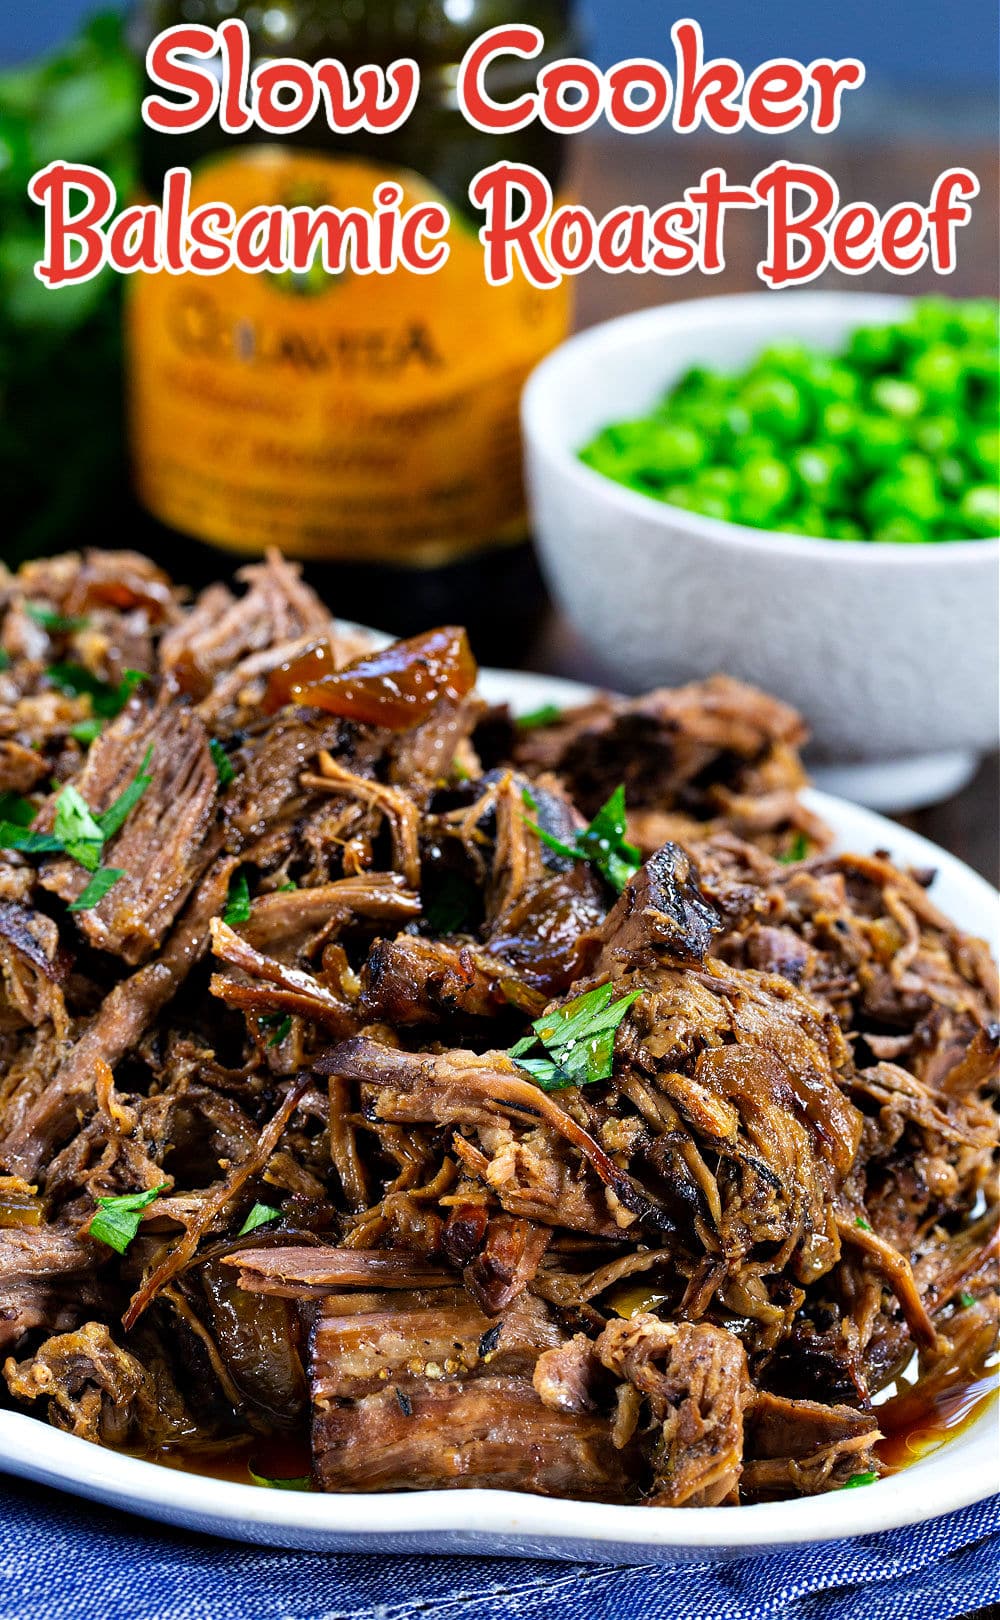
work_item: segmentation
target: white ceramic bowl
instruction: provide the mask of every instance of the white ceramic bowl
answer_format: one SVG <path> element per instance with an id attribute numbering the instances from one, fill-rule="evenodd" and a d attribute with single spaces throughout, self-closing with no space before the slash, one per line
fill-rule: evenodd
<path id="1" fill-rule="evenodd" d="M 889 296 L 808 291 L 705 299 L 658 307 L 590 329 L 557 349 L 531 376 L 524 395 L 523 420 L 534 530 L 553 595 L 601 660 L 612 683 L 637 690 L 723 670 L 756 683 L 799 707 L 811 728 L 820 761 L 894 763 L 879 780 L 823 782 L 884 809 L 944 796 L 998 740 L 998 540 L 911 546 L 803 539 L 722 522 L 665 505 L 615 483 L 578 461 L 577 451 L 604 425 L 648 412 L 667 387 L 694 364 L 737 370 L 773 341 L 793 338 L 825 351 L 836 349 L 856 326 L 901 317 L 910 300 Z"/>
<path id="2" fill-rule="evenodd" d="M 187 1474 L 98 1447 L 20 1413 L 0 1410 L 0 1469 L 82 1497 L 193 1531 L 279 1547 L 315 1549 L 328 1552 L 445 1553 L 557 1558 L 602 1563 L 659 1563 L 670 1566 L 713 1558 L 740 1558 L 781 1548 L 891 1530 L 965 1507 L 993 1494 L 1000 1466 L 995 1401 L 941 1448 L 870 1488 L 739 1508 L 669 1509 L 573 1502 L 486 1489 L 364 1495 L 316 1495 L 274 1491 Z M 810 791 L 805 802 L 832 827 L 838 849 L 887 849 L 899 863 L 937 869 L 931 898 L 962 927 L 1000 948 L 1000 918 L 995 891 L 960 861 L 916 834 L 853 805 Z M 479 687 L 490 702 L 509 702 L 516 713 L 528 713 L 548 703 L 569 707 L 594 695 L 573 683 L 508 671 L 483 671 Z"/>

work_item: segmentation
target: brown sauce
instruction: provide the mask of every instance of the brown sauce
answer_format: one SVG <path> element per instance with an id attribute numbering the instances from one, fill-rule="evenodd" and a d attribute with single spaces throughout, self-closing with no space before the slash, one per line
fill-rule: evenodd
<path id="1" fill-rule="evenodd" d="M 972 1380 L 956 1370 L 955 1383 L 925 1390 L 919 1382 L 878 1409 L 879 1421 L 886 1438 L 876 1448 L 878 1458 L 891 1474 L 932 1453 L 976 1422 L 998 1398 L 998 1368 L 983 1365 Z M 262 1438 L 257 1436 L 155 1453 L 147 1459 L 162 1466 L 227 1482 L 254 1484 L 253 1474 L 273 1480 L 299 1479 L 311 1473 L 310 1441 L 303 1435 Z"/>
<path id="2" fill-rule="evenodd" d="M 973 1423 L 996 1401 L 998 1392 L 998 1369 L 984 1365 L 970 1381 L 967 1372 L 957 1373 L 954 1382 L 924 1387 L 919 1382 L 910 1389 L 894 1397 L 878 1409 L 879 1423 L 886 1437 L 876 1448 L 879 1459 L 891 1472 L 896 1472 L 935 1451 Z"/>

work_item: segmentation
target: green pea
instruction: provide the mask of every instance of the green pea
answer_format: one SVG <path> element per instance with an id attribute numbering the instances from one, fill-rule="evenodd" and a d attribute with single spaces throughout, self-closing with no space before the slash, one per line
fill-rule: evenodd
<path id="1" fill-rule="evenodd" d="M 826 515 L 818 505 L 808 503 L 796 508 L 795 514 L 801 534 L 816 538 L 826 538 L 828 526 Z"/>
<path id="2" fill-rule="evenodd" d="M 874 405 L 891 416 L 905 420 L 917 417 L 924 407 L 924 396 L 922 390 L 913 383 L 897 377 L 883 377 L 876 380 L 871 386 L 871 400 Z"/>
<path id="3" fill-rule="evenodd" d="M 731 501 L 724 495 L 711 489 L 703 489 L 698 486 L 692 486 L 686 492 L 686 510 L 705 516 L 723 520 L 731 520 L 734 516 Z"/>
<path id="4" fill-rule="evenodd" d="M 766 374 L 752 379 L 744 390 L 741 401 L 757 430 L 763 429 L 784 442 L 794 442 L 801 438 L 808 424 L 808 413 L 801 391 L 790 379 L 776 374 Z"/>
<path id="5" fill-rule="evenodd" d="M 988 481 L 1000 482 L 1000 433 L 995 429 L 985 429 L 974 432 L 970 435 L 967 448 L 972 460 Z"/>
<path id="6" fill-rule="evenodd" d="M 794 453 L 792 463 L 795 472 L 808 493 L 825 504 L 839 496 L 847 479 L 849 464 L 842 450 L 835 446 L 809 445 L 801 448 Z"/>
<path id="7" fill-rule="evenodd" d="M 793 479 L 787 464 L 773 456 L 760 455 L 753 458 L 744 463 L 740 478 L 742 494 L 739 510 L 763 517 L 772 516 L 788 503 L 793 491 Z"/>
<path id="8" fill-rule="evenodd" d="M 909 443 L 909 433 L 907 427 L 897 419 L 869 414 L 857 416 L 855 427 L 854 451 L 861 468 L 870 471 L 893 465 Z"/>
<path id="9" fill-rule="evenodd" d="M 870 326 L 856 329 L 849 340 L 847 351 L 848 359 L 861 369 L 867 371 L 874 371 L 891 368 L 899 355 L 900 341 L 897 330 L 890 326 Z"/>
<path id="10" fill-rule="evenodd" d="M 679 473 L 691 471 L 701 466 L 706 459 L 707 449 L 705 438 L 689 424 L 664 422 L 647 429 L 641 442 L 632 448 L 629 459 L 633 470 L 654 482 L 664 483 Z"/>
<path id="11" fill-rule="evenodd" d="M 962 386 L 965 369 L 960 353 L 952 346 L 940 343 L 926 349 L 914 358 L 910 368 L 910 377 L 926 397 L 933 399 L 952 399 L 958 394 Z"/>
<path id="12" fill-rule="evenodd" d="M 963 461 L 958 456 L 944 456 L 936 461 L 936 474 L 941 487 L 946 493 L 956 494 L 964 488 L 968 481 L 968 471 Z"/>
<path id="13" fill-rule="evenodd" d="M 858 524 L 846 519 L 835 519 L 828 527 L 828 536 L 834 539 L 846 541 L 865 541 L 867 537 L 865 532 Z"/>
<path id="14" fill-rule="evenodd" d="M 698 473 L 694 487 L 700 490 L 711 490 L 717 493 L 731 498 L 737 494 L 740 486 L 740 476 L 735 468 L 720 464 L 702 468 Z"/>
<path id="15" fill-rule="evenodd" d="M 959 504 L 959 514 L 972 536 L 993 538 L 1000 535 L 1000 486 L 980 484 L 966 490 Z"/>
<path id="16" fill-rule="evenodd" d="M 955 448 L 961 436 L 961 428 L 953 416 L 927 416 L 917 424 L 913 436 L 915 445 L 930 456 L 940 456 L 946 454 Z"/>
<path id="17" fill-rule="evenodd" d="M 873 539 L 897 544 L 995 536 L 1000 530 L 996 493 L 1000 479 L 998 315 L 992 300 L 961 303 L 938 297 L 914 303 L 903 321 L 858 328 L 836 354 L 813 350 L 797 340 L 773 343 L 739 372 L 692 366 L 647 416 L 608 425 L 579 453 L 584 464 L 627 487 L 684 509 L 751 526 L 855 542 Z"/>
<path id="18" fill-rule="evenodd" d="M 820 418 L 820 427 L 824 437 L 831 440 L 840 441 L 848 439 L 854 430 L 858 420 L 858 413 L 855 407 L 841 400 L 836 400 L 822 407 Z"/>
<path id="19" fill-rule="evenodd" d="M 876 528 L 872 536 L 873 540 L 880 543 L 909 544 L 921 543 L 927 538 L 925 527 L 903 513 L 898 513 Z"/>

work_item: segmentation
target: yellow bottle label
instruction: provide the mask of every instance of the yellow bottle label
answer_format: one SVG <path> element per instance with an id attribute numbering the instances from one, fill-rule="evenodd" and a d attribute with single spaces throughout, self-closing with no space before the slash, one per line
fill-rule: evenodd
<path id="1" fill-rule="evenodd" d="M 232 270 L 216 276 L 160 273 L 137 275 L 130 290 L 128 320 L 131 437 L 137 491 L 146 508 L 166 525 L 227 548 L 251 553 L 271 544 L 297 556 L 343 560 L 391 560 L 429 566 L 525 533 L 517 401 L 524 381 L 534 364 L 565 336 L 571 315 L 566 291 L 538 291 L 525 280 L 497 288 L 487 284 L 477 232 L 452 210 L 449 260 L 435 274 L 329 275 L 318 265 L 304 277 Z M 260 204 L 371 209 L 374 189 L 389 179 L 404 187 L 403 208 L 440 198 L 421 178 L 366 162 L 265 147 L 219 157 L 194 172 L 190 206 L 228 201 L 239 216 Z"/>

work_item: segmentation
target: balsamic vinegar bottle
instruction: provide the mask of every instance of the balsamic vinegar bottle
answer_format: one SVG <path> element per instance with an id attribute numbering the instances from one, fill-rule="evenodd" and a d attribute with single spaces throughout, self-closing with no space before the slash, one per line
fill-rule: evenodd
<path id="1" fill-rule="evenodd" d="M 226 135 L 216 120 L 191 135 L 165 136 L 144 130 L 143 185 L 158 200 L 167 169 L 181 165 L 193 170 L 191 205 L 225 200 L 240 214 L 261 203 L 372 208 L 373 190 L 386 179 L 403 185 L 404 203 L 443 197 L 451 213 L 450 260 L 434 275 L 329 275 L 319 265 L 303 277 L 232 270 L 210 277 L 159 274 L 133 277 L 127 304 L 126 351 L 131 456 L 136 494 L 152 528 L 147 543 L 175 575 L 202 582 L 273 546 L 298 559 L 335 612 L 403 634 L 443 621 L 468 623 L 479 657 L 510 663 L 545 603 L 528 538 L 521 470 L 518 400 L 529 370 L 569 331 L 569 292 L 538 290 L 524 279 L 496 288 L 485 281 L 477 218 L 469 217 L 468 186 L 475 173 L 502 158 L 532 163 L 560 188 L 564 142 L 539 124 L 503 139 L 472 129 L 454 104 L 455 71 L 469 45 L 488 28 L 506 22 L 534 22 L 546 36 L 546 55 L 530 63 L 504 57 L 498 99 L 510 99 L 533 83 L 542 60 L 572 53 L 568 0 L 271 0 L 266 7 L 230 0 L 150 0 L 136 13 L 133 38 L 141 54 L 155 33 L 175 23 L 246 20 L 254 57 L 337 58 L 348 69 L 413 56 L 421 67 L 421 91 L 408 121 L 392 134 L 335 135 L 321 116 L 294 136 Z"/>

